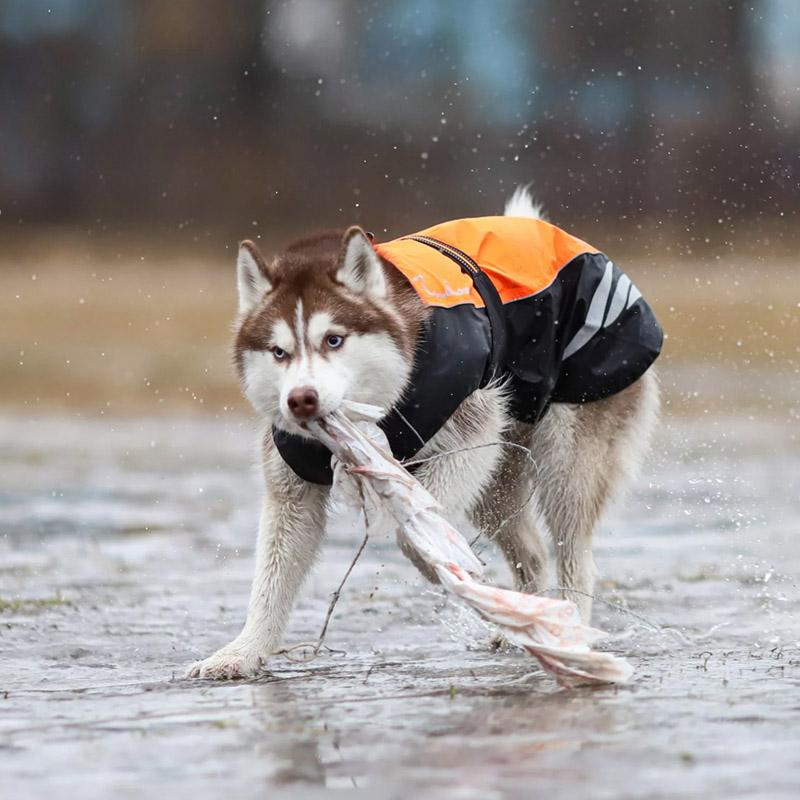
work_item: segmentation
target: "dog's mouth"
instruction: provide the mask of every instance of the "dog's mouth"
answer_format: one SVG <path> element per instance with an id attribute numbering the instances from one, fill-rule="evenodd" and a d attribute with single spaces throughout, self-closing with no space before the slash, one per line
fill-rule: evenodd
<path id="1" fill-rule="evenodd" d="M 275 422 L 275 427 L 287 433 L 306 438 L 314 438 L 310 427 L 321 422 L 337 410 L 344 410 L 340 409 L 329 411 L 327 410 L 321 413 L 301 419 L 285 417 L 282 413 Z"/>
<path id="2" fill-rule="evenodd" d="M 326 409 L 306 419 L 291 418 L 281 413 L 275 423 L 275 427 L 287 433 L 301 436 L 305 438 L 315 438 L 314 429 L 324 425 L 326 419 L 333 415 L 340 414 L 354 422 L 367 421 L 376 422 L 388 413 L 387 409 L 373 404 L 347 400 L 343 400 L 336 409 Z"/>
<path id="3" fill-rule="evenodd" d="M 320 416 L 303 420 L 295 419 L 291 419 L 280 413 L 273 423 L 276 428 L 286 433 L 311 438 L 311 434 L 308 427 L 308 423 L 322 418 Z"/>
<path id="4" fill-rule="evenodd" d="M 320 409 L 320 412 L 306 418 L 300 418 L 279 412 L 273 423 L 274 427 L 286 433 L 309 439 L 316 438 L 314 430 L 324 425 L 326 418 L 340 414 L 354 422 L 368 421 L 376 422 L 382 418 L 388 413 L 388 409 L 371 403 L 364 403 L 347 399 L 343 399 L 336 408 L 328 408 Z"/>

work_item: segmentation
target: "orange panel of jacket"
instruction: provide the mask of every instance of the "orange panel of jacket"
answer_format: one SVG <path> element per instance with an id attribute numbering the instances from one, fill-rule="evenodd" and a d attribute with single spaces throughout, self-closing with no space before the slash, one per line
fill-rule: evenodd
<path id="1" fill-rule="evenodd" d="M 412 237 L 429 238 L 454 246 L 472 258 L 489 277 L 504 303 L 516 301 L 540 292 L 551 284 L 561 268 L 581 254 L 600 252 L 585 242 L 542 220 L 496 216 L 464 219 L 440 223 L 415 234 L 375 245 L 376 251 L 405 275 L 424 303 L 448 308 L 468 301 L 481 308 L 484 303 L 470 278 L 453 261 Z"/>

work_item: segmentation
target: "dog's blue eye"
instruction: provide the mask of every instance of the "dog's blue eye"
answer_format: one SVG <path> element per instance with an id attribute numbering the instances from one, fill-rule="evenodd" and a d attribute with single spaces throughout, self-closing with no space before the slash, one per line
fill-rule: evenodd
<path id="1" fill-rule="evenodd" d="M 327 338 L 327 344 L 330 348 L 335 349 L 339 347 L 343 344 L 344 337 L 340 335 L 329 335 Z"/>
<path id="2" fill-rule="evenodd" d="M 286 351 L 281 348 L 276 346 L 272 348 L 272 352 L 275 358 L 279 360 L 283 359 L 286 355 Z"/>

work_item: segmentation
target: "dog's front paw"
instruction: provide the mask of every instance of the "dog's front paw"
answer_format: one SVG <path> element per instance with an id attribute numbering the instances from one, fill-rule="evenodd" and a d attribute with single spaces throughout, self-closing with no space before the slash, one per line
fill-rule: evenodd
<path id="1" fill-rule="evenodd" d="M 185 678 L 201 678 L 221 680 L 238 679 L 253 677 L 259 673 L 267 658 L 267 654 L 260 652 L 257 648 L 238 646 L 233 642 L 206 659 L 196 662 L 189 667 L 185 674 Z"/>

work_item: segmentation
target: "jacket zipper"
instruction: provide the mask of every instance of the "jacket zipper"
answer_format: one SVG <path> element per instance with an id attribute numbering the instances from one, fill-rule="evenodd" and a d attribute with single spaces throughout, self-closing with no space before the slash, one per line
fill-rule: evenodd
<path id="1" fill-rule="evenodd" d="M 413 235 L 402 238 L 417 241 L 435 249 L 452 260 L 459 264 L 463 271 L 471 276 L 474 276 L 481 273 L 481 269 L 473 259 L 461 250 L 453 246 L 431 237 L 419 235 Z"/>
<path id="2" fill-rule="evenodd" d="M 463 273 L 471 278 L 474 288 L 483 300 L 491 332 L 491 352 L 480 386 L 486 386 L 491 379 L 501 371 L 506 348 L 506 325 L 503 313 L 503 302 L 496 288 L 489 277 L 470 256 L 457 248 L 434 238 L 422 235 L 413 235 L 402 238 L 416 241 L 432 248 L 459 265 Z"/>

